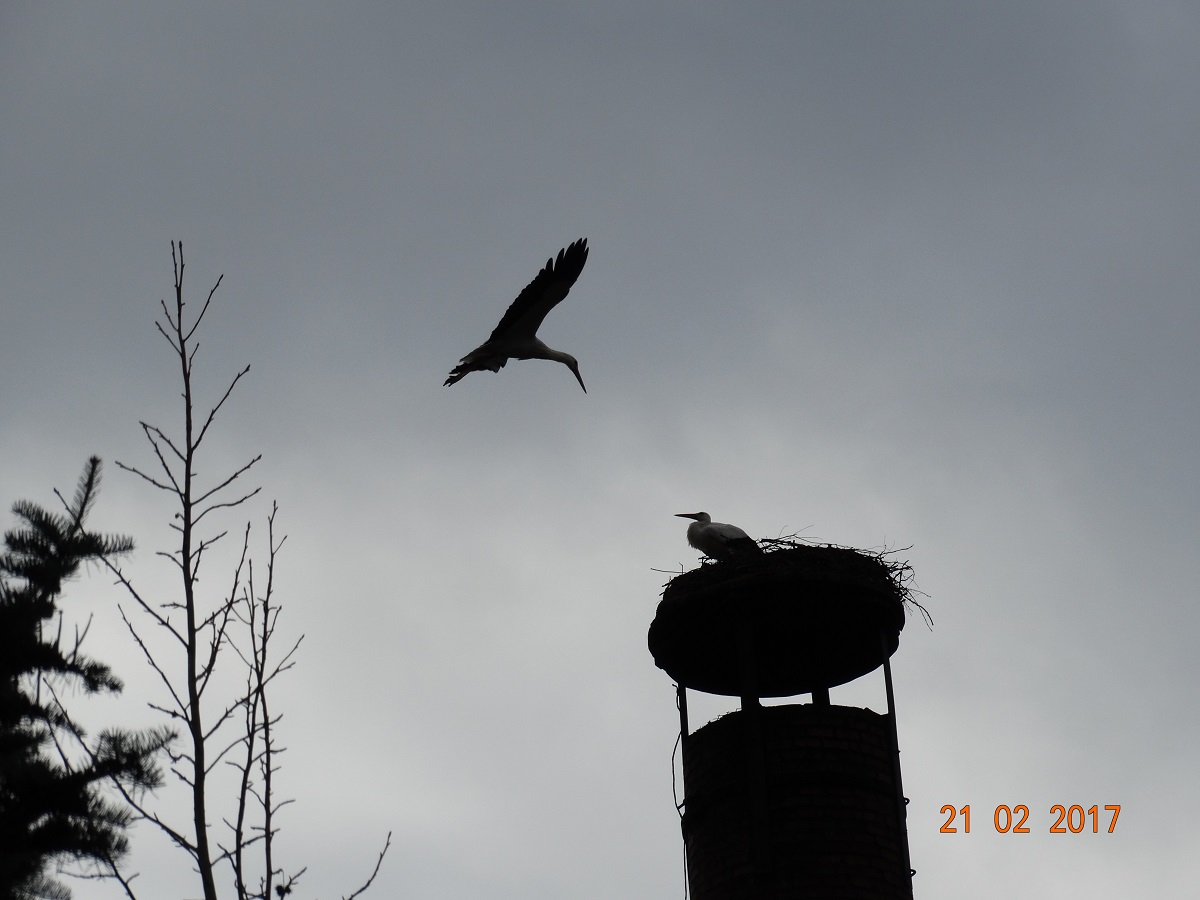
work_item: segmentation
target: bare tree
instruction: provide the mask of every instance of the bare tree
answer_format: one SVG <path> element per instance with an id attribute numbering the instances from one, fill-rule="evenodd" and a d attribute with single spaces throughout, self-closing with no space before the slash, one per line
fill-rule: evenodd
<path id="1" fill-rule="evenodd" d="M 175 303 L 162 302 L 156 329 L 170 344 L 182 377 L 183 434 L 173 437 L 154 424 L 140 423 L 158 464 L 152 472 L 117 461 L 118 466 L 171 496 L 175 510 L 171 524 L 178 544 L 157 554 L 171 561 L 180 579 L 181 595 L 162 602 L 145 596 L 115 563 L 109 565 L 135 604 L 132 616 L 122 607 L 121 616 L 150 669 L 156 674 L 167 699 L 150 705 L 183 732 L 183 748 L 170 754 L 171 770 L 190 790 L 193 812 L 189 824 L 174 823 L 128 794 L 125 800 L 190 856 L 199 875 L 205 900 L 218 900 L 217 869 L 228 863 L 238 900 L 287 896 L 307 869 L 288 871 L 278 864 L 275 849 L 279 810 L 294 801 L 278 797 L 274 780 L 283 750 L 275 733 L 281 717 L 269 704 L 269 689 L 277 677 L 291 668 L 304 635 L 276 654 L 274 640 L 280 608 L 275 597 L 275 562 L 285 538 L 275 536 L 276 504 L 267 518 L 267 561 L 264 584 L 256 581 L 251 552 L 251 527 L 247 522 L 226 589 L 215 597 L 203 596 L 197 585 L 204 557 L 229 531 L 219 529 L 214 514 L 239 508 L 258 494 L 261 488 L 244 486 L 244 477 L 262 459 L 260 454 L 215 480 L 203 481 L 197 475 L 197 455 L 217 415 L 250 367 L 241 368 L 203 418 L 197 416 L 192 372 L 198 347 L 195 335 L 224 276 L 218 278 L 199 312 L 189 321 L 184 298 L 182 243 L 172 243 Z M 219 765 L 235 772 L 232 802 L 222 803 L 212 799 Z M 227 832 L 224 839 L 210 834 L 211 822 L 221 808 L 233 810 L 219 817 Z M 371 885 L 390 843 L 390 833 L 370 878 L 352 897 Z M 240 664 L 243 674 L 231 681 L 230 665 Z"/>

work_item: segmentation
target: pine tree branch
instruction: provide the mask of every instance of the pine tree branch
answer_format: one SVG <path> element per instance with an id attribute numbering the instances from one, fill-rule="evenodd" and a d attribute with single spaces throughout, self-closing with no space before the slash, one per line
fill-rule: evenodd
<path id="1" fill-rule="evenodd" d="M 61 501 L 71 517 L 71 534 L 79 534 L 83 533 L 83 523 L 99 491 L 101 461 L 99 457 L 93 455 L 88 460 L 76 488 L 72 503 L 68 504 L 58 489 L 54 488 L 54 493 Z"/>

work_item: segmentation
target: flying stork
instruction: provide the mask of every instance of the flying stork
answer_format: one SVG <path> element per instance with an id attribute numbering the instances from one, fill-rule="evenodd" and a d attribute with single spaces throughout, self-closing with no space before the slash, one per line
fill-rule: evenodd
<path id="1" fill-rule="evenodd" d="M 689 545 L 711 558 L 718 560 L 761 553 L 759 545 L 740 528 L 729 524 L 712 522 L 711 517 L 706 511 L 687 514 L 676 514 L 676 516 L 696 520 L 687 527 L 687 538 Z"/>
<path id="2" fill-rule="evenodd" d="M 547 359 L 562 363 L 570 369 L 586 394 L 586 389 L 575 358 L 569 354 L 552 349 L 535 336 L 547 313 L 564 299 L 582 271 L 589 253 L 586 239 L 580 239 L 559 251 L 556 261 L 553 257 L 512 303 L 486 342 L 463 357 L 444 382 L 444 386 L 454 384 L 472 371 L 490 370 L 498 373 L 509 359 Z"/>

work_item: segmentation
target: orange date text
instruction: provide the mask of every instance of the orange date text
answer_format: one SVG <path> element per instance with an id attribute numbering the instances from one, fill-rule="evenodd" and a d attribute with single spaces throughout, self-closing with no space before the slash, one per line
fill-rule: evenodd
<path id="1" fill-rule="evenodd" d="M 1093 833 L 1100 833 L 1100 828 L 1107 823 L 1106 833 L 1114 833 L 1121 808 L 1120 804 L 1084 807 L 1077 804 L 1071 805 L 1055 804 L 1050 809 L 1050 815 L 1055 820 L 1049 825 L 1048 833 L 1054 834 L 1079 833 L 1089 830 Z M 997 833 L 1025 834 L 1030 833 L 1029 821 L 1030 811 L 1027 805 L 1021 804 L 1010 806 L 1002 804 L 994 807 L 992 819 L 993 828 Z M 968 803 L 960 808 L 949 805 L 943 806 L 939 812 L 947 817 L 940 829 L 940 834 L 971 833 L 971 808 Z"/>

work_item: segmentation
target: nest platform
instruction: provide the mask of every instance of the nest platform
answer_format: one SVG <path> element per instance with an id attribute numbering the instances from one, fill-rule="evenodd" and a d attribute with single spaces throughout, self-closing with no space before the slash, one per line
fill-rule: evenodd
<path id="1" fill-rule="evenodd" d="M 649 630 L 648 644 L 656 664 L 683 687 L 720 695 L 748 697 L 785 697 L 827 689 L 851 681 L 876 669 L 896 651 L 904 623 L 908 567 L 853 548 L 768 541 L 774 545 L 762 554 L 707 564 L 675 577 L 666 587 Z"/>

